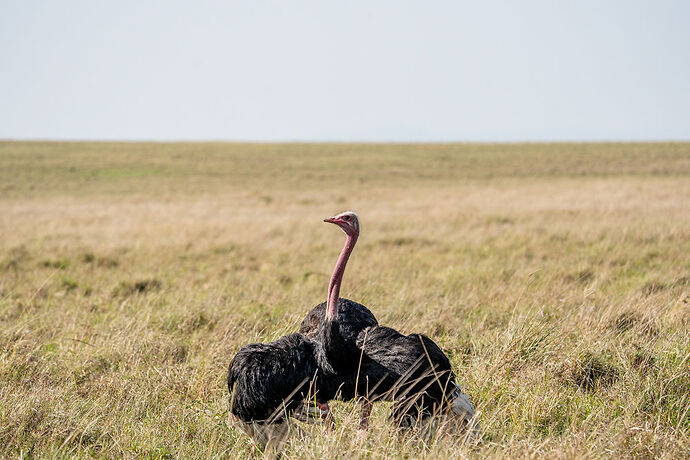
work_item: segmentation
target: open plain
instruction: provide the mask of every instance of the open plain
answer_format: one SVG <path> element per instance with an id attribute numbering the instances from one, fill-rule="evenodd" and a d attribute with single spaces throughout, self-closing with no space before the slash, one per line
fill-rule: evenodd
<path id="1" fill-rule="evenodd" d="M 295 330 L 308 309 L 325 300 L 328 278 L 342 245 L 342 234 L 321 219 L 351 208 L 361 216 L 362 234 L 346 272 L 341 295 L 367 305 L 384 325 L 429 335 L 449 354 L 460 384 L 478 408 L 484 436 L 479 444 L 463 444 L 460 433 L 428 438 L 415 433 L 397 435 L 386 422 L 387 404 L 376 404 L 369 436 L 356 441 L 358 409 L 354 403 L 334 403 L 337 430 L 324 435 L 321 425 L 306 426 L 286 444 L 283 458 L 607 457 L 690 458 L 690 143 L 526 144 L 316 144 L 0 142 L 0 457 L 51 457 L 238 458 L 262 454 L 228 419 L 227 363 L 245 343 L 271 340 Z"/>

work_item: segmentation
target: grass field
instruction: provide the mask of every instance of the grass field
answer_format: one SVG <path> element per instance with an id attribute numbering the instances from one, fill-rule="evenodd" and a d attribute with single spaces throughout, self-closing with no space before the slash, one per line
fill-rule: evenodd
<path id="1" fill-rule="evenodd" d="M 87 457 L 200 458 L 260 456 L 248 438 L 228 423 L 226 371 L 230 359 L 244 343 L 271 340 L 295 330 L 307 310 L 324 300 L 329 276 L 344 240 L 341 232 L 321 220 L 348 208 L 359 212 L 363 232 L 346 272 L 341 295 L 367 305 L 382 323 L 406 332 L 426 332 L 448 353 L 464 390 L 477 405 L 484 434 L 479 445 L 464 445 L 456 433 L 427 442 L 417 435 L 397 436 L 386 423 L 388 407 L 377 404 L 369 437 L 356 442 L 358 410 L 353 403 L 335 403 L 337 430 L 325 436 L 317 425 L 287 443 L 284 458 L 582 457 L 690 458 L 690 144 L 457 144 L 415 145 L 156 143 L 43 143 L 1 142 L 0 147 L 0 457 Z"/>

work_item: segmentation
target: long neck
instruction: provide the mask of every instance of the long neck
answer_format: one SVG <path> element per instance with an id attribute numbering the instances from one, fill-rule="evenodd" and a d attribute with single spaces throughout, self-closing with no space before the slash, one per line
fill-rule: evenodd
<path id="1" fill-rule="evenodd" d="M 355 245 L 358 238 L 358 232 L 353 235 L 347 235 L 346 241 L 338 259 L 329 284 L 327 308 L 326 311 L 326 320 L 334 320 L 337 316 L 339 292 L 345 268 L 350 255 Z"/>

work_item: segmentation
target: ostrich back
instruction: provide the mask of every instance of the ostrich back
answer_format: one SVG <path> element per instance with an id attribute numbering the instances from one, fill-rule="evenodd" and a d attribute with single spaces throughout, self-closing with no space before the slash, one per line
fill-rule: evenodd
<path id="1" fill-rule="evenodd" d="M 373 314 L 368 308 L 363 305 L 348 299 L 338 298 L 338 314 L 336 320 L 339 325 L 340 333 L 344 340 L 352 343 L 356 342 L 358 334 L 367 327 L 378 326 L 378 322 Z M 312 339 L 317 337 L 319 329 L 325 320 L 326 302 L 323 302 L 312 309 L 305 317 L 300 326 L 299 332 L 305 336 Z"/>
<path id="2" fill-rule="evenodd" d="M 411 334 L 406 336 L 391 328 L 385 327 L 373 327 L 365 330 L 359 336 L 357 344 L 363 350 L 366 357 L 363 361 L 359 379 L 367 385 L 365 389 L 359 383 L 357 393 L 365 397 L 367 390 L 369 399 L 382 399 L 396 402 L 393 407 L 393 417 L 400 421 L 404 417 L 426 416 L 449 408 L 456 386 L 454 373 L 447 357 L 434 341 L 422 334 Z"/>
<path id="3" fill-rule="evenodd" d="M 335 388 L 328 388 L 328 381 L 318 363 L 319 352 L 313 342 L 299 334 L 290 334 L 270 343 L 256 343 L 247 345 L 238 352 L 230 363 L 227 381 L 230 394 L 231 408 L 232 413 L 244 422 L 279 422 L 301 404 L 303 400 L 315 392 L 318 402 L 330 400 L 335 392 Z"/>
<path id="4" fill-rule="evenodd" d="M 357 337 L 365 328 L 377 326 L 378 322 L 372 312 L 367 307 L 348 299 L 338 298 L 338 314 L 335 321 L 329 322 L 325 321 L 326 302 L 319 304 L 310 311 L 300 325 L 300 333 L 312 339 L 323 348 L 330 350 L 326 354 L 328 362 L 321 365 L 333 371 L 332 382 L 338 385 L 338 391 L 341 399 L 346 400 L 352 399 L 357 393 L 355 386 L 358 382 L 358 370 L 363 358 L 362 352 L 357 346 Z"/>

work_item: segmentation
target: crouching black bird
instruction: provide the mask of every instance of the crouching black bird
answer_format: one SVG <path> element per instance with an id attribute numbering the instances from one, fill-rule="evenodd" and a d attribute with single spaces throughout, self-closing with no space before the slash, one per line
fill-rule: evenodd
<path id="1" fill-rule="evenodd" d="M 363 328 L 378 325 L 372 314 L 364 307 L 353 302 L 338 302 L 338 295 L 345 267 L 357 240 L 360 231 L 355 213 L 344 213 L 325 221 L 340 223 L 347 236 L 345 245 L 337 261 L 329 287 L 328 299 L 323 309 L 323 317 L 311 337 L 298 333 L 288 335 L 270 343 L 255 343 L 243 347 L 231 361 L 227 380 L 231 404 L 231 413 L 238 420 L 245 431 L 261 445 L 278 444 L 287 435 L 289 416 L 300 418 L 319 417 L 332 420 L 327 403 L 346 385 L 356 371 L 357 362 L 352 360 L 352 356 L 361 354 L 354 340 Z"/>
<path id="2" fill-rule="evenodd" d="M 393 401 L 392 420 L 402 426 L 409 426 L 434 415 L 448 413 L 457 415 L 464 425 L 469 425 L 471 435 L 477 435 L 480 429 L 474 419 L 475 411 L 474 406 L 456 383 L 456 378 L 447 356 L 433 340 L 422 334 L 403 335 L 391 328 L 379 326 L 372 312 L 362 305 L 346 299 L 338 299 L 337 319 L 343 339 L 351 351 L 346 355 L 339 357 L 340 362 L 349 361 L 349 365 L 341 364 L 341 368 L 351 370 L 350 374 L 341 373 L 343 380 L 338 392 L 342 399 L 362 398 L 361 430 L 367 430 L 373 400 Z M 327 305 L 321 304 L 311 310 L 300 325 L 300 333 L 318 342 L 322 327 L 327 321 Z M 357 215 L 350 211 L 326 220 L 341 227 L 348 236 L 344 253 L 352 234 L 359 237 L 359 223 Z M 347 256 L 343 263 L 339 260 L 329 287 L 329 305 L 338 295 Z"/>

